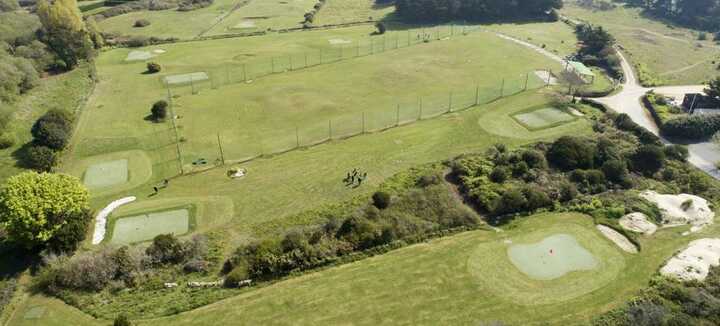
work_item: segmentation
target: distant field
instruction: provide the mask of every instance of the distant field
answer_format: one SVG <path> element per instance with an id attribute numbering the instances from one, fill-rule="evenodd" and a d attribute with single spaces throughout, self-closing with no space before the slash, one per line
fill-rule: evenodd
<path id="1" fill-rule="evenodd" d="M 315 17 L 315 25 L 340 24 L 361 21 L 375 20 L 376 21 L 387 19 L 395 10 L 393 3 L 389 1 L 385 2 L 372 0 L 327 0 L 324 6 Z"/>
<path id="2" fill-rule="evenodd" d="M 596 230 L 591 218 L 578 214 L 541 214 L 522 219 L 501 233 L 482 231 L 469 232 L 416 245 L 350 264 L 290 279 L 265 288 L 257 289 L 197 310 L 166 318 L 144 321 L 143 325 L 225 324 L 240 320 L 245 324 L 265 324 L 269 323 L 302 325 L 337 324 L 350 320 L 359 325 L 403 323 L 418 325 L 459 324 L 479 324 L 500 321 L 510 325 L 567 325 L 586 324 L 590 318 L 625 301 L 646 285 L 662 261 L 690 239 L 680 236 L 680 230 L 665 230 L 641 241 L 644 249 L 639 255 L 625 254 Z M 571 234 L 600 260 L 600 267 L 591 271 L 578 271 L 550 281 L 534 281 L 521 274 L 509 264 L 506 249 L 511 242 L 558 233 Z M 536 296 L 537 300 L 528 301 L 527 293 Z M 521 303 L 514 301 L 516 296 L 522 297 Z M 473 256 L 481 250 L 482 256 Z M 529 288 L 517 288 L 521 284 Z"/>
<path id="3" fill-rule="evenodd" d="M 285 1 L 279 0 L 251 0 L 246 4 L 226 17 L 218 24 L 209 31 L 206 35 L 214 35 L 232 33 L 237 33 L 259 31 L 271 29 L 275 30 L 301 27 L 304 20 L 304 14 L 312 9 L 317 0 L 289 0 Z"/>
<path id="4" fill-rule="evenodd" d="M 572 27 L 562 22 L 555 22 L 551 23 L 522 23 L 496 24 L 484 26 L 485 29 L 502 33 L 507 35 L 538 46 L 543 46 L 546 50 L 563 57 L 573 54 L 577 51 L 577 40 Z"/>
<path id="5" fill-rule="evenodd" d="M 581 19 L 607 28 L 629 55 L 629 59 L 635 64 L 641 63 L 646 66 L 647 80 L 656 79 L 662 83 L 674 85 L 701 83 L 718 74 L 717 65 L 711 62 L 720 60 L 720 49 L 711 41 L 697 41 L 698 33 L 682 28 L 670 27 L 660 22 L 645 18 L 640 13 L 640 9 L 620 7 L 609 11 L 589 11 L 567 1 L 562 13 L 570 18 Z"/>

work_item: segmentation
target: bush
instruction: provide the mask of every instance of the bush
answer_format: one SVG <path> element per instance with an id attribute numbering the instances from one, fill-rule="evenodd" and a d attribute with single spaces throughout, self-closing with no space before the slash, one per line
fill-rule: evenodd
<path id="1" fill-rule="evenodd" d="M 156 73 L 160 72 L 162 68 L 160 64 L 154 62 L 150 62 L 148 63 L 147 64 L 147 72 L 150 73 Z"/>
<path id="2" fill-rule="evenodd" d="M 625 162 L 618 160 L 607 160 L 602 166 L 602 171 L 607 178 L 611 181 L 615 183 L 622 183 L 627 179 L 628 175 L 628 170 Z"/>
<path id="3" fill-rule="evenodd" d="M 569 136 L 563 136 L 554 142 L 548 152 L 547 157 L 551 163 L 563 171 L 567 171 L 579 168 L 586 169 L 592 167 L 596 153 L 596 147 L 587 139 Z"/>
<path id="4" fill-rule="evenodd" d="M 138 21 L 137 19 L 133 25 L 133 27 L 140 28 L 148 26 L 151 24 L 149 20 L 145 19 L 139 19 Z"/>
<path id="5" fill-rule="evenodd" d="M 522 152 L 522 160 L 526 163 L 528 167 L 533 168 L 545 168 L 547 164 L 545 156 L 541 151 L 535 150 L 527 150 Z"/>
<path id="6" fill-rule="evenodd" d="M 34 123 L 31 129 L 35 144 L 49 147 L 56 150 L 60 150 L 64 148 L 69 140 L 72 128 L 72 117 L 68 111 L 54 109 L 47 112 Z"/>
<path id="7" fill-rule="evenodd" d="M 552 200 L 550 199 L 548 195 L 542 188 L 529 186 L 524 189 L 523 193 L 526 199 L 527 206 L 526 208 L 531 211 L 537 210 L 537 209 L 549 206 L 552 204 Z"/>
<path id="8" fill-rule="evenodd" d="M 83 210 L 83 211 L 72 216 L 62 217 L 60 219 L 66 222 L 56 231 L 54 236 L 48 241 L 48 248 L 55 252 L 73 253 L 76 250 L 81 242 L 85 239 L 88 229 L 90 223 L 93 218 L 92 214 L 90 210 Z"/>
<path id="9" fill-rule="evenodd" d="M 125 313 L 121 313 L 115 318 L 113 322 L 113 326 L 132 326 L 132 324 L 129 319 L 127 315 Z"/>
<path id="10" fill-rule="evenodd" d="M 500 198 L 500 202 L 495 212 L 503 214 L 510 213 L 514 213 L 522 211 L 527 207 L 527 201 L 523 193 L 520 190 L 512 188 L 505 191 Z"/>
<path id="11" fill-rule="evenodd" d="M 678 161 L 685 162 L 689 156 L 688 148 L 682 145 L 672 144 L 664 147 L 664 152 L 667 158 Z"/>
<path id="12" fill-rule="evenodd" d="M 632 155 L 632 166 L 634 170 L 645 175 L 651 175 L 658 171 L 664 166 L 665 154 L 662 147 L 654 145 L 643 145 Z"/>
<path id="13" fill-rule="evenodd" d="M 5 132 L 0 134 L 0 150 L 9 148 L 15 145 L 16 139 L 14 134 L 9 132 Z"/>
<path id="14" fill-rule="evenodd" d="M 660 131 L 664 136 L 677 138 L 687 140 L 699 140 L 705 138 L 710 137 L 717 132 L 720 131 L 720 115 L 685 115 L 668 120 L 660 127 Z"/>
<path id="15" fill-rule="evenodd" d="M 249 279 L 248 269 L 247 264 L 243 262 L 234 268 L 233 268 L 231 272 L 227 274 L 224 280 L 224 286 L 232 288 L 239 286 L 239 282 Z"/>
<path id="16" fill-rule="evenodd" d="M 377 29 L 376 34 L 380 35 L 385 34 L 386 30 L 386 27 L 384 23 L 383 22 L 379 22 L 375 24 L 375 26 Z"/>
<path id="17" fill-rule="evenodd" d="M 31 146 L 27 151 L 23 157 L 23 163 L 28 167 L 38 171 L 45 172 L 49 171 L 56 165 L 58 158 L 57 153 L 52 149 L 46 146 Z"/>
<path id="18" fill-rule="evenodd" d="M 193 259 L 186 263 L 183 267 L 183 271 L 186 273 L 204 273 L 208 271 L 209 264 L 207 261 L 198 259 Z"/>
<path id="19" fill-rule="evenodd" d="M 165 100 L 161 100 L 156 102 L 155 102 L 151 108 L 151 116 L 152 120 L 157 122 L 162 121 L 167 117 L 167 112 L 168 104 Z"/>
<path id="20" fill-rule="evenodd" d="M 152 260 L 155 264 L 180 263 L 185 259 L 186 253 L 182 244 L 173 234 L 162 234 L 155 237 L 151 245 L 146 249 L 146 253 Z"/>
<path id="21" fill-rule="evenodd" d="M 388 207 L 390 205 L 391 201 L 391 197 L 388 193 L 380 191 L 376 192 L 372 195 L 373 205 L 379 209 L 384 209 Z"/>
<path id="22" fill-rule="evenodd" d="M 510 173 L 506 167 L 500 166 L 496 166 L 492 171 L 490 175 L 490 180 L 496 183 L 501 183 L 505 182 L 508 178 L 510 174 Z"/>

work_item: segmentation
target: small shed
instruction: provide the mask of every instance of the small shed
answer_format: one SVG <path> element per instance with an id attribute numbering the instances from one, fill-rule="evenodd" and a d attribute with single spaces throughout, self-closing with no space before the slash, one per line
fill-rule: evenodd
<path id="1" fill-rule="evenodd" d="M 566 61 L 565 70 L 573 73 L 586 83 L 591 84 L 594 82 L 595 75 L 589 67 L 585 66 L 582 62 L 574 61 Z"/>

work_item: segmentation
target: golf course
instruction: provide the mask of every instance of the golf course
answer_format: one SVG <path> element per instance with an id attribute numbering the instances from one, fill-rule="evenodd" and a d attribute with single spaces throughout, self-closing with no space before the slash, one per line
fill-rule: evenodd
<path id="1" fill-rule="evenodd" d="M 720 229 L 712 220 L 720 200 L 720 183 L 691 165 L 686 147 L 666 143 L 634 121 L 591 98 L 620 93 L 625 79 L 615 52 L 627 55 L 641 83 L 681 85 L 713 78 L 717 50 L 710 40 L 698 40 L 691 28 L 668 26 L 626 5 L 592 11 L 584 1 L 491 3 L 487 1 L 441 6 L 422 0 L 373 1 L 325 0 L 258 1 L 248 0 L 117 2 L 59 0 L 33 9 L 19 6 L 8 13 L 29 17 L 38 39 L 23 34 L 0 41 L 8 44 L 8 62 L 35 59 L 26 68 L 39 67 L 41 48 L 53 56 L 33 87 L 0 100 L 0 140 L 13 140 L 0 154 L 0 318 L 0 325 L 509 325 L 631 325 L 659 310 L 665 323 L 680 314 L 693 322 L 714 320 L 657 298 L 674 286 L 701 288 L 702 278 L 687 284 L 659 272 L 666 262 L 695 240 L 717 239 Z M 88 55 L 75 61 L 63 56 L 51 31 L 53 14 L 64 19 Z M 646 192 L 696 195 L 669 211 L 641 195 Z M 623 224 L 630 215 L 654 229 L 645 234 Z M 709 262 L 698 273 L 717 280 L 713 254 L 705 255 Z M 700 223 L 687 217 L 694 208 L 704 218 Z M 0 11 L 0 32 L 8 28 Z"/>

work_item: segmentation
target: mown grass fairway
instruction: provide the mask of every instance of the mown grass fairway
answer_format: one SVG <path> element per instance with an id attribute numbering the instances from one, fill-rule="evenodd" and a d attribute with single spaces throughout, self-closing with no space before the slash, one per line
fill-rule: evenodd
<path id="1" fill-rule="evenodd" d="M 582 8 L 571 2 L 567 2 L 562 12 L 570 18 L 583 20 L 605 27 L 617 40 L 629 57 L 633 64 L 641 63 L 646 66 L 647 72 L 653 77 L 668 84 L 683 85 L 703 83 L 717 74 L 716 65 L 711 62 L 718 60 L 720 49 L 711 41 L 697 41 L 697 32 L 681 28 L 670 28 L 661 22 L 641 17 L 640 9 L 620 7 L 607 11 L 593 11 Z"/>
<path id="2" fill-rule="evenodd" d="M 234 323 L 249 324 L 337 324 L 350 320 L 359 325 L 398 323 L 402 322 L 427 325 L 448 324 L 473 324 L 502 320 L 505 324 L 518 325 L 540 324 L 567 325 L 584 324 L 594 315 L 622 302 L 647 284 L 648 279 L 655 274 L 658 265 L 689 239 L 680 236 L 679 230 L 665 229 L 651 238 L 642 239 L 644 252 L 637 255 L 624 254 L 597 232 L 591 218 L 578 214 L 542 214 L 522 219 L 501 233 L 482 231 L 469 232 L 413 246 L 350 264 L 280 282 L 265 288 L 257 289 L 197 310 L 171 317 L 146 321 L 146 325 L 177 325 Z M 503 240 L 525 235 L 529 232 L 552 234 L 559 230 L 570 230 L 584 241 L 588 249 L 597 253 L 609 268 L 598 274 L 578 272 L 577 277 L 568 275 L 546 283 L 534 290 L 554 302 L 539 302 L 535 305 L 523 305 L 496 294 L 500 289 L 487 290 L 488 285 L 498 287 L 515 282 L 526 282 L 526 277 L 506 268 L 498 268 L 495 274 L 476 274 L 475 263 L 487 267 L 496 261 L 507 260 Z M 482 246 L 501 246 L 504 250 L 490 250 L 482 260 L 475 260 L 472 255 Z"/>
<path id="3" fill-rule="evenodd" d="M 372 0 L 328 0 L 322 8 L 315 18 L 315 22 L 320 25 L 337 24 L 350 23 L 352 22 L 374 20 L 379 21 L 390 18 L 395 11 L 395 7 L 390 3 L 383 3 Z"/>

